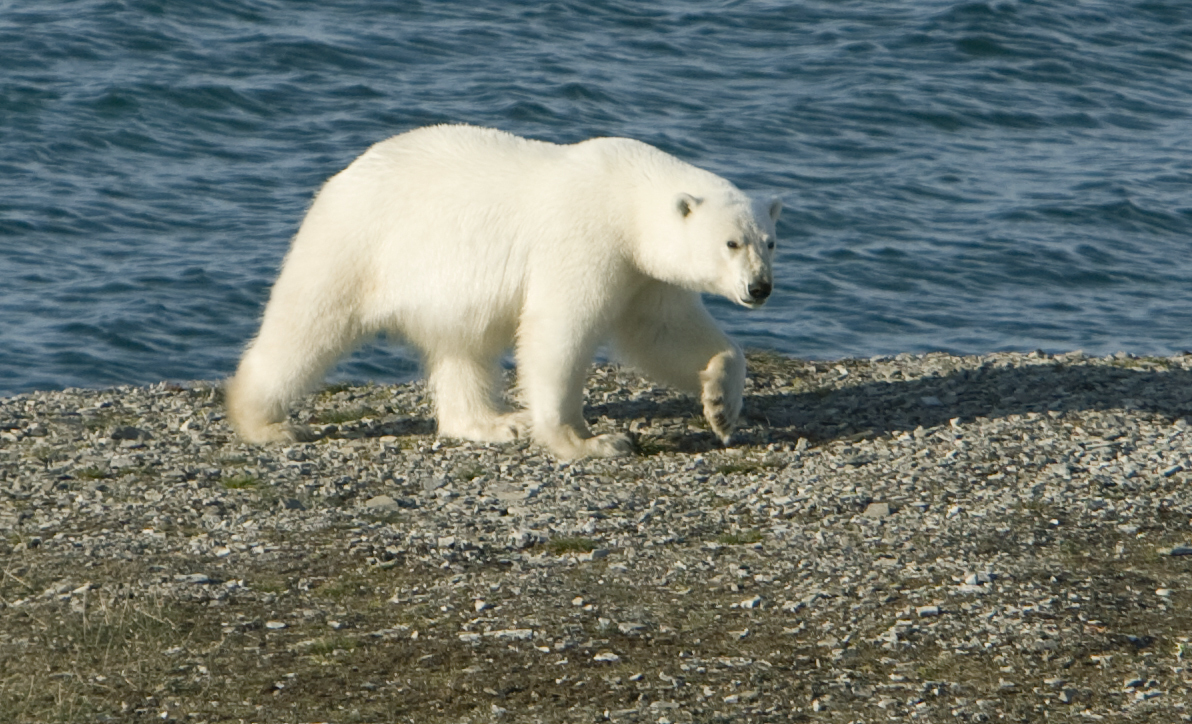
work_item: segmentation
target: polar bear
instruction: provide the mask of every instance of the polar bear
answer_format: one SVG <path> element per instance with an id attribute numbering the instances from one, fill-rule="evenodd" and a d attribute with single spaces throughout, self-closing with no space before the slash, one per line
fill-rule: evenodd
<path id="1" fill-rule="evenodd" d="M 700 300 L 700 293 L 715 293 L 750 309 L 762 305 L 771 293 L 778 200 L 753 201 L 727 181 L 646 144 L 625 138 L 598 138 L 563 146 L 467 125 L 441 125 L 414 130 L 377 143 L 322 187 L 294 239 L 266 306 L 260 328 L 227 386 L 229 420 L 245 440 L 256 443 L 302 439 L 310 433 L 286 422 L 290 405 L 319 381 L 332 364 L 362 340 L 384 331 L 402 336 L 422 352 L 442 436 L 503 443 L 527 434 L 559 459 L 622 455 L 632 450 L 629 438 L 619 434 L 592 435 L 583 417 L 583 382 L 598 346 L 608 341 L 623 360 L 660 382 L 701 396 L 704 414 L 716 434 L 727 444 L 741 410 L 746 365 L 741 349 L 720 331 Z M 516 361 L 522 410 L 504 409 L 499 401 L 499 359 L 512 346 Z"/>

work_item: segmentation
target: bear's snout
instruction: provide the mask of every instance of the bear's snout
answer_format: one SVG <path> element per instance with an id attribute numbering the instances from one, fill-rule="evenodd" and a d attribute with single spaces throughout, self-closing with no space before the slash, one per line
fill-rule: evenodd
<path id="1" fill-rule="evenodd" d="M 761 281 L 750 284 L 747 290 L 752 300 L 759 302 L 763 301 L 768 298 L 772 291 L 772 284 L 767 281 Z"/>

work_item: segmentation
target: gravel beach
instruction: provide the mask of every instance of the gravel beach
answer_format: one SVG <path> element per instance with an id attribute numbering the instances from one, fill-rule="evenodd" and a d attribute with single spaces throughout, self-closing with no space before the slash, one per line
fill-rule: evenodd
<path id="1" fill-rule="evenodd" d="M 480 445 L 437 438 L 424 384 L 336 386 L 305 399 L 294 419 L 322 431 L 315 443 L 257 447 L 240 443 L 224 422 L 221 390 L 213 383 L 27 393 L 0 402 L 0 720 L 18 722 L 590 722 L 1189 721 L 1192 650 L 1192 358 L 1093 357 L 1075 354 L 920 355 L 814 362 L 752 353 L 742 429 L 726 450 L 705 427 L 696 402 L 611 365 L 591 370 L 586 413 L 595 431 L 628 431 L 639 449 L 634 457 L 561 463 L 528 444 Z"/>

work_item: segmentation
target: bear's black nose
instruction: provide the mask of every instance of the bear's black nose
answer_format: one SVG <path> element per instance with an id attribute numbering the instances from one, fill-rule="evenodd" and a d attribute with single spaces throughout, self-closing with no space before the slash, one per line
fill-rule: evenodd
<path id="1" fill-rule="evenodd" d="M 768 282 L 758 282 L 760 283 L 751 284 L 748 289 L 748 292 L 751 298 L 757 301 L 765 300 L 770 294 L 772 290 L 772 285 Z"/>

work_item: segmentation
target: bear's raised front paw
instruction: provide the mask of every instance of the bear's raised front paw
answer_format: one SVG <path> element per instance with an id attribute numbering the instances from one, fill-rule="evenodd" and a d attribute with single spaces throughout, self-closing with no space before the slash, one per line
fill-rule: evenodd
<path id="1" fill-rule="evenodd" d="M 704 399 L 704 415 L 714 433 L 719 437 L 723 444 L 728 445 L 736 425 L 739 413 L 732 412 L 724 405 L 722 398 Z"/>

